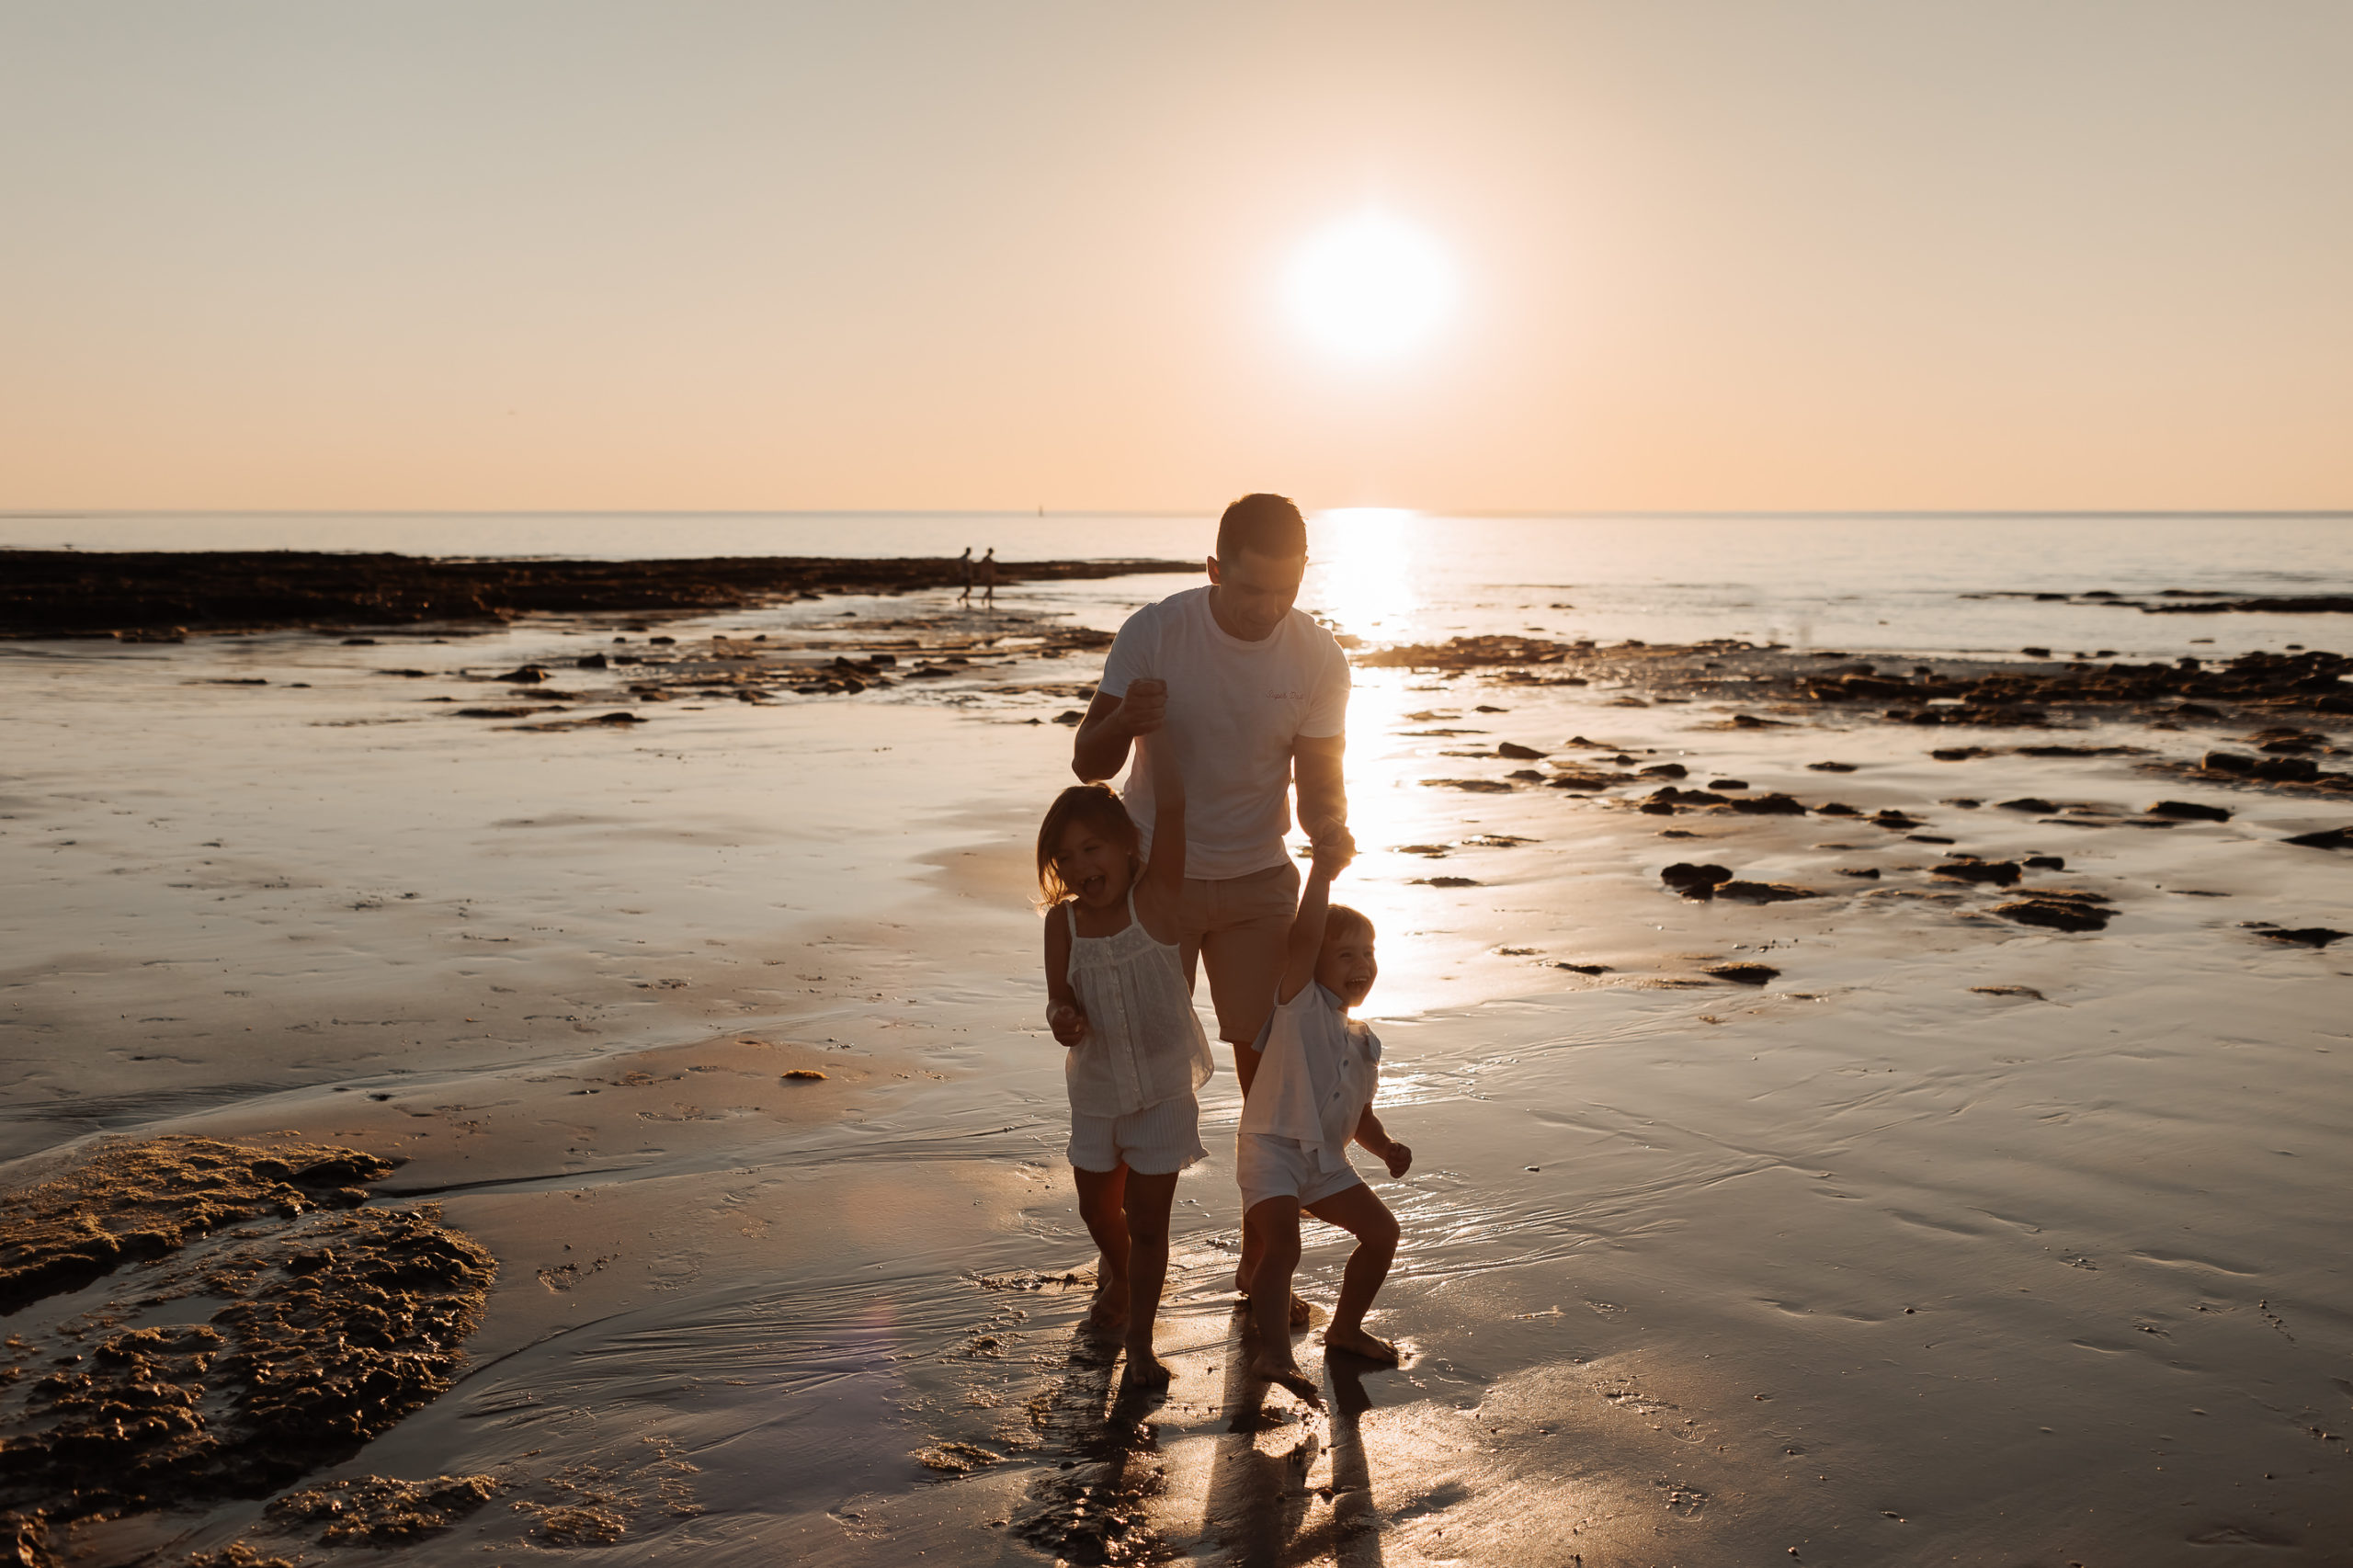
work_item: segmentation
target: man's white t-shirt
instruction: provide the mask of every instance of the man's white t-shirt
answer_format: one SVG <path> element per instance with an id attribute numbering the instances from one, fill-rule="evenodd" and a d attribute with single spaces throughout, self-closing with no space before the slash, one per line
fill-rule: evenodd
<path id="1" fill-rule="evenodd" d="M 1165 733 L 1177 748 L 1187 791 L 1187 876 L 1210 880 L 1233 879 L 1288 862 L 1282 840 L 1289 829 L 1292 753 L 1296 740 L 1343 734 L 1350 681 L 1346 657 L 1330 633 L 1295 608 L 1265 638 L 1255 642 L 1233 637 L 1217 625 L 1210 609 L 1211 586 L 1204 585 L 1142 608 L 1125 621 L 1107 658 L 1100 691 L 1122 699 L 1136 678 L 1160 678 L 1169 686 Z M 1148 769 L 1131 765 L 1122 792 L 1127 809 L 1149 845 L 1154 806 Z"/>

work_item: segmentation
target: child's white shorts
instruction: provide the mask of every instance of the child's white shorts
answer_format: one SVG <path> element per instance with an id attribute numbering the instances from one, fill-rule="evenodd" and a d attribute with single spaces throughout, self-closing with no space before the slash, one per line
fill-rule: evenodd
<path id="1" fill-rule="evenodd" d="M 1106 1174 L 1124 1163 L 1131 1172 L 1147 1175 L 1171 1174 L 1183 1170 L 1207 1155 L 1199 1137 L 1199 1106 L 1194 1093 L 1188 1091 L 1124 1116 L 1109 1117 L 1074 1111 L 1067 1155 L 1074 1167 Z"/>
<path id="2" fill-rule="evenodd" d="M 1266 1199 L 1287 1196 L 1295 1198 L 1302 1209 L 1362 1183 L 1362 1177 L 1346 1163 L 1338 1172 L 1320 1169 L 1313 1153 L 1296 1140 L 1239 1131 L 1236 1143 L 1236 1176 L 1242 1190 L 1245 1213 Z"/>

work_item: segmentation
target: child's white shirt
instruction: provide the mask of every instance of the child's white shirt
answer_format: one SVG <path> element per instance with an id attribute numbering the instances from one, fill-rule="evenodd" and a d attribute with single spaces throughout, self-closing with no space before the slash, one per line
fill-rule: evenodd
<path id="1" fill-rule="evenodd" d="M 1186 983 L 1179 947 L 1154 940 L 1137 915 L 1130 890 L 1127 926 L 1105 937 L 1080 937 L 1073 903 L 1063 906 L 1073 938 L 1067 977 L 1087 1019 L 1086 1034 L 1065 1056 L 1066 1085 L 1074 1110 L 1097 1116 L 1121 1117 L 1195 1090 L 1213 1074 L 1213 1060 Z"/>
<path id="2" fill-rule="evenodd" d="M 1313 1154 L 1318 1168 L 1335 1172 L 1348 1165 L 1347 1150 L 1359 1119 L 1376 1096 L 1381 1043 L 1368 1025 L 1347 1017 L 1336 994 L 1312 982 L 1289 1002 L 1278 1004 L 1258 1040 L 1259 1061 L 1240 1122 L 1241 1132 L 1292 1140 Z"/>

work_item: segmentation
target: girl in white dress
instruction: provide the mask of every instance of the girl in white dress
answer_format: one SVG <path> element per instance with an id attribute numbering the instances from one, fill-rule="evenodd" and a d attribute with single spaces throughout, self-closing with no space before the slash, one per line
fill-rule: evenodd
<path id="1" fill-rule="evenodd" d="M 1177 1174 L 1202 1157 L 1196 1091 L 1214 1071 L 1210 1049 L 1194 1010 L 1176 937 L 1186 857 L 1184 783 L 1170 747 L 1157 733 L 1138 739 L 1155 788 L 1151 859 L 1141 856 L 1139 835 L 1119 796 L 1102 783 L 1072 787 L 1059 796 L 1041 824 L 1037 846 L 1038 872 L 1045 912 L 1044 953 L 1051 1029 L 1063 1047 L 1073 1128 L 1068 1150 L 1085 1221 L 1100 1251 L 1092 1324 L 1106 1333 L 1123 1328 L 1130 1382 L 1165 1387 L 1171 1375 L 1153 1352 L 1153 1328 L 1165 1277 L 1171 1210 Z"/>

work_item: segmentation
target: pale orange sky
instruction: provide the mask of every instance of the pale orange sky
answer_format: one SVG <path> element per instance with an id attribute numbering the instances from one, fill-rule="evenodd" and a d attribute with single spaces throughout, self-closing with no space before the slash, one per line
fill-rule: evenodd
<path id="1" fill-rule="evenodd" d="M 1442 510 L 2348 507 L 2353 494 L 2353 10 L 2341 0 L 2041 0 L 1387 5 L 1005 3 L 704 4 L 0 1 L 0 508 L 1211 508 L 1245 489 Z M 1339 361 L 1302 335 L 1280 303 L 1285 263 L 1317 231 L 1373 203 L 1423 229 L 1454 257 L 1463 306 L 1424 349 L 1375 366 Z"/>

